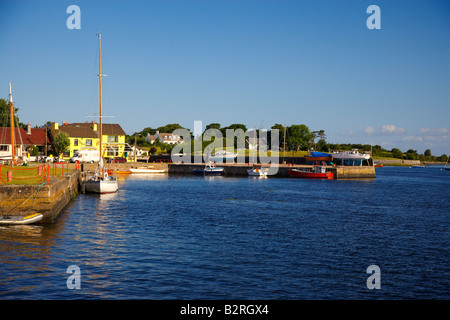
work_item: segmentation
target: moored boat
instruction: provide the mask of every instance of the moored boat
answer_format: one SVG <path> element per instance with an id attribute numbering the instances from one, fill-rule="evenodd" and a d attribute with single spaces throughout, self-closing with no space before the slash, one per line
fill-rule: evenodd
<path id="1" fill-rule="evenodd" d="M 447 161 L 444 167 L 444 170 L 450 171 L 450 167 L 448 167 L 448 162 L 450 157 L 450 153 L 447 158 Z"/>
<path id="2" fill-rule="evenodd" d="M 31 224 L 39 222 L 43 219 L 43 215 L 39 213 L 38 213 L 26 216 L 0 216 L 0 225 L 24 225 Z"/>
<path id="3" fill-rule="evenodd" d="M 357 150 L 355 149 L 351 151 L 335 152 L 334 151 L 331 155 L 333 159 L 343 159 L 362 160 L 366 160 L 370 159 L 370 154 L 361 153 Z"/>
<path id="4" fill-rule="evenodd" d="M 311 162 L 318 161 L 331 161 L 333 160 L 332 155 L 328 153 L 316 152 L 312 152 L 312 153 L 308 155 L 305 157 L 305 161 Z"/>
<path id="5" fill-rule="evenodd" d="M 383 164 L 378 162 L 379 163 L 374 163 L 374 167 L 380 168 L 383 167 Z"/>
<path id="6" fill-rule="evenodd" d="M 133 173 L 129 170 L 116 170 L 116 174 L 119 175 L 125 175 Z M 112 170 L 108 170 L 108 173 L 112 172 Z"/>
<path id="7" fill-rule="evenodd" d="M 249 176 L 251 176 L 266 177 L 268 174 L 268 169 L 258 168 L 254 168 L 247 170 Z"/>
<path id="8" fill-rule="evenodd" d="M 108 170 L 103 170 L 100 165 L 92 176 L 85 176 L 83 183 L 84 192 L 91 193 L 101 193 L 99 194 L 118 192 L 118 183 L 116 177 L 113 175 L 108 174 Z"/>
<path id="9" fill-rule="evenodd" d="M 130 172 L 132 173 L 149 174 L 160 173 L 164 173 L 167 171 L 164 169 L 157 169 L 153 166 L 146 166 L 142 167 L 134 168 L 129 168 Z"/>
<path id="10" fill-rule="evenodd" d="M 334 175 L 332 172 L 328 172 L 325 167 L 321 166 L 314 166 L 313 169 L 290 169 L 289 168 L 288 173 L 290 177 L 300 178 L 315 179 L 326 179 L 330 180 L 334 179 Z"/>
<path id="11" fill-rule="evenodd" d="M 82 187 L 84 190 L 84 192 L 93 193 L 113 193 L 118 191 L 118 185 L 117 178 L 115 170 L 109 172 L 113 174 L 108 174 L 108 170 L 105 169 L 103 165 L 103 146 L 102 139 L 103 135 L 102 112 L 102 75 L 103 77 L 101 66 L 101 36 L 99 33 L 99 75 L 98 73 L 99 81 L 99 114 L 100 134 L 99 132 L 100 140 L 100 144 L 99 148 L 100 154 L 100 158 L 98 166 L 94 174 L 93 175 L 84 177 L 82 183 Z"/>
<path id="12" fill-rule="evenodd" d="M 216 167 L 216 166 L 209 163 L 202 169 L 194 169 L 193 172 L 194 175 L 222 175 L 224 170 L 224 168 L 222 167 Z"/>
<path id="13" fill-rule="evenodd" d="M 331 154 L 333 158 L 333 162 L 337 165 L 350 166 L 361 166 L 366 165 L 371 166 L 373 165 L 370 159 L 371 159 L 371 154 L 361 153 L 356 149 L 355 149 L 351 151 L 334 152 L 332 153 Z"/>

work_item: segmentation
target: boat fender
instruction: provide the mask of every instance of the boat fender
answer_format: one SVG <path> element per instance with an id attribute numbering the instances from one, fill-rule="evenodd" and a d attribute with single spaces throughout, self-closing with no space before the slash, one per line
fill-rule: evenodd
<path id="1" fill-rule="evenodd" d="M 106 180 L 108 177 L 108 173 L 106 172 L 104 172 L 104 179 Z"/>

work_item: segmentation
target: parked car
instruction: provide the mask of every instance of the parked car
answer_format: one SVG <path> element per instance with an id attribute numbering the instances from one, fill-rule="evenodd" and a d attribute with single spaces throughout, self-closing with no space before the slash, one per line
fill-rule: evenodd
<path id="1" fill-rule="evenodd" d="M 116 157 L 118 158 L 108 158 L 107 161 L 109 163 L 125 163 L 127 162 L 126 158 L 120 157 Z"/>

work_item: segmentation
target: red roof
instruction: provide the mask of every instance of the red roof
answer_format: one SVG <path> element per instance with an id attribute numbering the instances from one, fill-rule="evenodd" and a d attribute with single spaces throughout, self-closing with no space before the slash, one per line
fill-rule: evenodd
<path id="1" fill-rule="evenodd" d="M 29 136 L 27 133 L 27 137 L 31 144 L 36 145 L 45 145 L 47 139 L 47 144 L 51 144 L 50 139 L 49 141 L 48 136 L 46 133 L 46 129 L 44 128 L 31 128 L 31 133 Z"/>
<path id="2" fill-rule="evenodd" d="M 32 134 L 28 135 L 26 130 L 22 128 L 14 128 L 15 144 L 32 145 L 45 145 L 45 141 L 47 137 L 47 144 L 51 144 L 46 133 L 44 128 L 31 128 L 31 133 Z M 11 144 L 11 131 L 10 127 L 0 127 L 0 144 Z"/>

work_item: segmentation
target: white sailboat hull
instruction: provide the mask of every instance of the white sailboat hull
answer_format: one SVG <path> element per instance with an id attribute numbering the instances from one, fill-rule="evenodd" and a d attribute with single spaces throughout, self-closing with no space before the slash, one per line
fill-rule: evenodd
<path id="1" fill-rule="evenodd" d="M 164 169 L 158 169 L 136 168 L 129 168 L 129 170 L 133 173 L 149 174 L 160 173 L 164 173 L 167 171 Z"/>
<path id="2" fill-rule="evenodd" d="M 90 193 L 100 193 L 98 194 L 107 193 L 112 193 L 117 192 L 118 188 L 118 184 L 116 180 L 94 180 L 92 181 L 86 181 L 84 182 L 85 192 Z"/>

